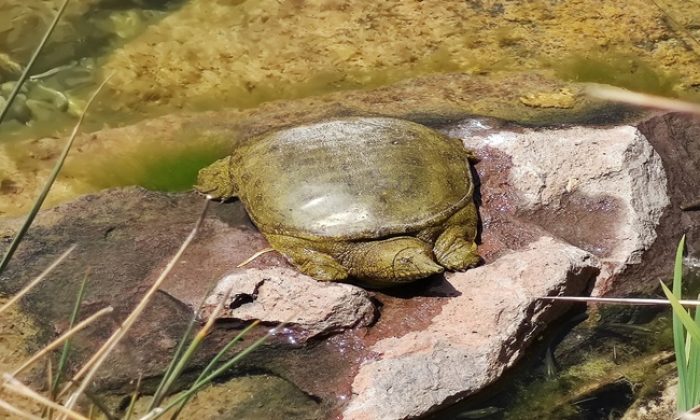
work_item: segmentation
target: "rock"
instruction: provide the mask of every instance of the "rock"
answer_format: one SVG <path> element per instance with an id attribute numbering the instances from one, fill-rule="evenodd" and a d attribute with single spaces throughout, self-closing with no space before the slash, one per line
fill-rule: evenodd
<path id="1" fill-rule="evenodd" d="M 39 332 L 32 348 L 39 346 L 54 334 L 65 330 L 81 279 L 88 269 L 89 275 L 81 316 L 86 316 L 109 304 L 115 308 L 112 316 L 105 318 L 75 339 L 73 357 L 77 362 L 93 353 L 134 307 L 143 294 L 158 276 L 192 228 L 203 203 L 201 197 L 191 194 L 173 196 L 133 187 L 85 197 L 63 206 L 41 212 L 7 269 L 0 278 L 0 294 L 14 293 L 27 281 L 35 276 L 72 244 L 77 244 L 77 250 L 44 281 L 23 300 L 22 307 L 36 324 Z M 218 214 L 222 207 L 214 205 L 200 233 L 207 241 L 196 240 L 181 260 L 181 267 L 175 270 L 117 350 L 98 380 L 101 387 L 124 385 L 142 372 L 146 377 L 159 374 L 167 362 L 192 315 L 191 307 L 199 305 L 213 281 L 217 279 L 254 253 L 267 245 L 251 225 L 244 213 L 226 205 L 224 213 Z M 19 219 L 0 224 L 0 249 L 7 249 L 12 232 L 19 227 Z M 254 263 L 278 264 L 286 264 L 281 258 L 266 254 Z"/>
<path id="2" fill-rule="evenodd" d="M 201 311 L 201 318 L 207 318 L 228 292 L 229 296 L 218 319 L 257 320 L 272 323 L 286 322 L 302 329 L 304 339 L 341 332 L 354 327 L 367 327 L 375 320 L 376 310 L 367 292 L 358 287 L 346 284 L 329 282 L 321 283 L 293 269 L 284 267 L 241 269 L 229 274 L 219 281 L 212 293 L 206 300 Z"/>
<path id="3" fill-rule="evenodd" d="M 454 123 L 455 114 L 425 114 L 413 117 L 461 138 L 481 158 L 475 167 L 479 179 L 480 251 L 486 263 L 475 270 L 435 277 L 402 289 L 367 293 L 353 286 L 317 283 L 295 273 L 281 256 L 269 252 L 237 271 L 235 266 L 268 245 L 248 219 L 239 201 L 214 205 L 197 237 L 162 287 L 160 293 L 100 374 L 95 389 L 126 393 L 130 381 L 141 373 L 152 381 L 164 370 L 192 312 L 206 298 L 212 284 L 234 270 L 238 274 L 217 286 L 221 292 L 233 281 L 239 288 L 224 318 L 240 321 L 259 317 L 271 325 L 297 313 L 286 305 L 303 308 L 293 327 L 243 359 L 241 369 L 260 370 L 284 378 L 320 400 L 328 413 L 361 418 L 364 411 L 382 418 L 401 418 L 425 414 L 473 393 L 494 381 L 522 355 L 527 345 L 547 323 L 566 309 L 566 305 L 537 302 L 537 295 L 585 294 L 601 269 L 596 291 L 601 294 L 657 286 L 656 268 L 648 266 L 675 246 L 668 238 L 696 217 L 676 210 L 680 191 L 690 196 L 700 185 L 699 175 L 688 166 L 681 175 L 669 162 L 674 155 L 660 147 L 660 157 L 649 144 L 674 146 L 672 130 L 683 130 L 683 150 L 694 160 L 693 123 L 675 116 L 657 117 L 637 126 L 547 128 L 533 129 L 488 119 L 472 119 Z M 93 268 L 85 304 L 85 315 L 111 303 L 116 314 L 75 339 L 75 366 L 95 351 L 101 340 L 116 327 L 164 267 L 195 222 L 203 199 L 191 193 L 169 194 L 130 188 L 104 191 L 40 213 L 39 219 L 0 282 L 0 293 L 13 293 L 73 242 L 80 248 L 21 304 L 41 329 L 36 346 L 64 329 L 78 284 L 87 266 Z M 171 141 L 198 132 L 216 139 L 234 131 L 244 138 L 265 129 L 262 123 L 280 117 L 274 124 L 338 114 L 342 109 L 317 105 L 318 114 L 292 115 L 286 110 L 259 116 L 233 128 L 218 120 L 220 112 L 182 118 L 165 117 L 152 123 L 101 131 L 94 136 L 112 139 L 160 134 Z M 241 329 L 240 322 L 219 322 L 192 363 L 200 367 Z M 6 247 L 19 221 L 4 221 L 0 226 L 1 248 Z M 269 326 L 255 332 L 242 346 L 262 335 Z M 374 321 L 374 305 L 378 305 L 380 317 Z M 625 280 L 633 270 L 635 283 Z M 667 187 L 682 179 L 681 187 Z"/>
<path id="4" fill-rule="evenodd" d="M 495 129 L 485 120 L 477 127 L 473 122 L 445 130 L 449 135 L 463 139 L 466 147 L 474 149 L 487 167 L 477 167 L 482 181 L 482 200 L 485 208 L 500 208 L 526 223 L 540 226 L 549 233 L 597 256 L 602 264 L 602 270 L 596 281 L 594 294 L 604 294 L 619 290 L 615 283 L 628 266 L 640 265 L 643 256 L 657 240 L 656 229 L 670 202 L 665 169 L 661 159 L 645 136 L 636 127 L 627 125 L 606 128 L 578 127 L 559 129 L 531 129 L 500 127 Z M 484 229 L 489 229 L 490 219 L 488 215 L 483 218 Z M 497 173 L 493 167 L 497 162 L 501 162 L 500 170 L 508 173 Z M 656 278 L 648 278 L 655 289 L 658 285 Z M 636 279 L 641 291 L 643 279 Z"/>
<path id="5" fill-rule="evenodd" d="M 682 211 L 680 207 L 700 198 L 700 144 L 697 140 L 700 133 L 700 122 L 696 117 L 684 114 L 671 113 L 655 116 L 638 124 L 639 129 L 649 141 L 660 156 L 668 177 L 668 190 L 671 202 L 663 214 L 656 229 L 657 239 L 648 252 L 643 255 L 641 264 L 630 266 L 628 270 L 615 281 L 619 293 L 634 293 L 640 290 L 653 290 L 653 284 L 640 284 L 639 279 L 659 279 L 668 280 L 672 278 L 675 250 L 682 235 L 687 234 L 686 242 L 688 261 L 697 267 L 700 260 L 700 211 Z"/>
<path id="6" fill-rule="evenodd" d="M 362 364 L 352 384 L 352 398 L 343 413 L 343 419 L 403 419 L 421 416 L 447 403 L 474 393 L 491 383 L 522 355 L 523 347 L 554 317 L 561 313 L 562 307 L 549 305 L 535 298 L 539 296 L 579 293 L 597 272 L 595 259 L 589 253 L 544 236 L 523 250 L 503 256 L 492 263 L 463 273 L 451 273 L 446 278 L 458 295 L 450 299 L 426 328 L 400 336 L 383 338 L 367 350 L 377 354 L 377 358 Z"/>
<path id="7" fill-rule="evenodd" d="M 658 393 L 643 401 L 636 401 L 632 407 L 623 414 L 622 420 L 670 419 L 678 417 L 676 397 L 678 389 L 678 380 L 676 376 L 672 378 L 664 378 L 660 384 L 660 389 Z"/>

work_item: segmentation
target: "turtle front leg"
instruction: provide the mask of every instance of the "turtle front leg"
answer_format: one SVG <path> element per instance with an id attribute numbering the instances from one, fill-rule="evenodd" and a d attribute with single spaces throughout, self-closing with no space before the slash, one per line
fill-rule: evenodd
<path id="1" fill-rule="evenodd" d="M 317 280 L 324 281 L 344 281 L 348 276 L 348 270 L 335 260 L 332 256 L 317 250 L 313 241 L 303 239 L 290 236 L 278 235 L 265 235 L 268 241 L 272 247 L 286 257 L 299 271 Z"/>
<path id="2" fill-rule="evenodd" d="M 476 266 L 480 261 L 480 257 L 477 252 L 477 246 L 475 242 L 477 221 L 478 219 L 475 205 L 472 202 L 456 213 L 445 222 L 445 229 L 437 238 L 435 242 L 433 251 L 437 260 L 441 265 L 449 270 L 460 271 Z"/>
<path id="3" fill-rule="evenodd" d="M 395 237 L 383 240 L 352 243 L 348 245 L 347 250 L 338 257 L 349 270 L 350 275 L 362 280 L 370 286 L 379 287 L 386 287 L 403 283 L 443 272 L 443 267 L 435 263 L 429 244 L 419 239 L 412 237 Z"/>

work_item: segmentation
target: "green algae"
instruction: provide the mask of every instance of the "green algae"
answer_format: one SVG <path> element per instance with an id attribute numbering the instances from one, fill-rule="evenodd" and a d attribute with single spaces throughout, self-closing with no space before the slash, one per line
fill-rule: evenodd
<path id="1" fill-rule="evenodd" d="M 194 183 L 199 169 L 223 155 L 223 149 L 211 144 L 203 147 L 184 148 L 144 162 L 139 179 L 133 183 L 149 189 L 165 191 L 182 191 L 190 189 Z M 130 185 L 126 183 L 122 185 Z"/>
<path id="2" fill-rule="evenodd" d="M 157 142 L 145 144 L 131 148 L 120 153 L 95 157 L 88 161 L 84 160 L 71 162 L 64 173 L 68 177 L 77 178 L 78 182 L 84 182 L 90 185 L 90 190 L 97 190 L 105 188 L 134 185 L 138 185 L 149 189 L 171 192 L 189 190 L 195 182 L 198 170 L 217 159 L 226 155 L 231 148 L 228 144 L 222 141 L 210 140 L 194 144 L 185 142 L 166 146 Z"/>
<path id="3" fill-rule="evenodd" d="M 676 96 L 675 89 L 682 79 L 679 74 L 668 73 L 640 58 L 626 53 L 622 52 L 614 54 L 573 55 L 557 63 L 552 64 L 558 76 L 565 80 L 576 82 L 588 82 L 606 84 L 622 87 L 635 91 L 650 93 L 665 96 Z"/>
<path id="4" fill-rule="evenodd" d="M 305 80 L 286 84 L 266 83 L 244 83 L 232 81 L 226 89 L 226 96 L 206 96 L 192 98 L 188 103 L 172 103 L 168 105 L 158 104 L 147 111 L 155 115 L 165 113 L 169 110 L 184 108 L 200 111 L 229 107 L 241 109 L 254 108 L 264 103 L 279 100 L 291 100 L 311 97 L 324 94 L 359 89 L 372 89 L 390 85 L 405 80 L 441 72 L 455 72 L 462 71 L 462 66 L 455 61 L 446 48 L 438 48 L 437 50 L 411 64 L 393 68 L 383 68 L 367 70 L 349 70 L 329 69 L 317 72 Z"/>

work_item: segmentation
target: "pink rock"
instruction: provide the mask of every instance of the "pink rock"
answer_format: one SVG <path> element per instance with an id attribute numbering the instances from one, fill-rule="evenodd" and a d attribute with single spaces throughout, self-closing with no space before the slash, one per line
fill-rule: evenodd
<path id="1" fill-rule="evenodd" d="M 542 237 L 525 249 L 503 256 L 492 263 L 466 272 L 449 274 L 446 279 L 459 294 L 449 300 L 426 328 L 400 336 L 381 339 L 368 349 L 379 356 L 362 364 L 352 384 L 352 398 L 343 413 L 343 419 L 400 419 L 417 417 L 458 398 L 467 396 L 481 389 L 494 381 L 521 356 L 525 346 L 547 323 L 563 311 L 564 307 L 537 300 L 538 296 L 575 294 L 581 292 L 598 271 L 596 259 L 589 253 L 548 237 Z"/>

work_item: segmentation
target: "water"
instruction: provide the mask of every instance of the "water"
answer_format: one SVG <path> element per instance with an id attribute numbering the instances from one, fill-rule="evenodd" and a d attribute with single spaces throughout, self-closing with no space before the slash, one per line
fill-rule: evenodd
<path id="1" fill-rule="evenodd" d="M 687 48 L 700 7 L 692 5 L 679 10 L 668 4 L 664 12 L 646 3 L 606 3 L 535 1 L 526 6 L 489 1 L 445 3 L 439 6 L 385 2 L 325 0 L 208 2 L 192 1 L 142 1 L 111 8 L 108 3 L 79 1 L 71 6 L 33 72 L 41 84 L 66 96 L 72 105 L 65 111 L 47 111 L 26 121 L 10 121 L 0 125 L 3 142 L 21 142 L 10 152 L 13 165 L 0 161 L 0 177 L 12 180 L 24 194 L 12 199 L 23 200 L 38 191 L 39 183 L 23 178 L 20 168 L 31 167 L 47 170 L 51 160 L 37 160 L 36 145 L 23 139 L 65 135 L 84 106 L 86 98 L 106 74 L 115 73 L 84 124 L 85 131 L 123 125 L 174 112 L 213 110 L 229 107 L 253 109 L 270 101 L 300 98 L 344 90 L 374 88 L 433 73 L 460 72 L 479 77 L 501 77 L 511 71 L 545 72 L 564 80 L 608 82 L 645 91 L 694 97 L 700 80 L 698 55 Z M 0 49 L 17 65 L 25 62 L 40 37 L 35 22 L 47 25 L 54 9 L 46 2 L 5 1 L 0 14 Z M 90 155 L 80 163 L 79 176 L 65 181 L 65 194 L 50 198 L 51 205 L 99 188 L 137 183 L 152 189 L 165 183 L 152 171 L 138 170 L 139 176 L 105 176 L 104 170 L 90 162 L 105 159 L 99 155 Z M 113 172 L 129 173 L 144 159 L 144 165 L 169 172 L 168 165 L 156 163 L 152 153 L 141 153 L 142 144 L 112 143 L 108 152 L 124 156 L 105 166 Z M 173 165 L 191 166 L 187 161 L 175 162 L 179 145 L 153 141 L 152 149 L 160 148 Z M 528 102 L 533 108 L 558 106 L 556 102 L 507 97 L 507 91 L 501 94 L 516 107 Z M 165 189 L 183 187 L 193 180 L 191 169 L 188 176 L 179 176 Z M 27 208 L 26 204 L 0 208 L 3 213 L 18 214 Z M 0 81 L 12 81 L 18 71 L 0 71 Z M 668 27 L 663 19 L 680 21 L 679 32 Z M 489 105 L 478 107 L 475 102 L 474 113 L 489 113 Z M 221 155 L 206 150 L 193 153 L 208 157 Z M 52 142 L 52 150 L 58 150 L 61 142 Z M 471 96 L 479 93 L 466 87 Z M 201 140 L 204 150 L 211 147 Z"/>

